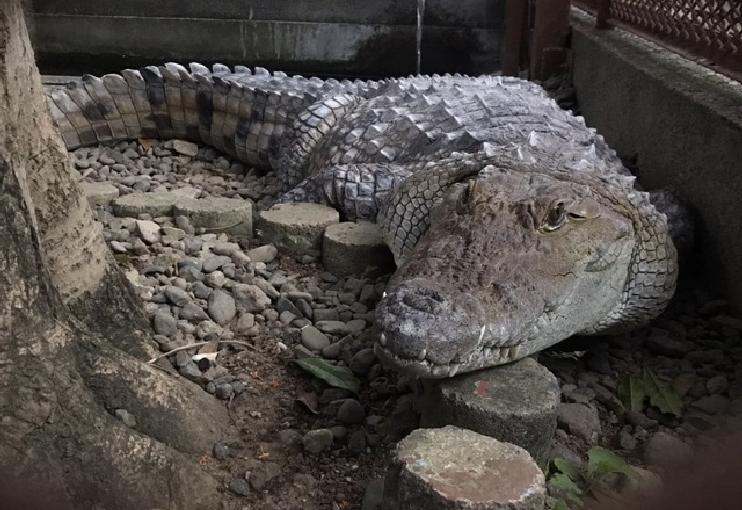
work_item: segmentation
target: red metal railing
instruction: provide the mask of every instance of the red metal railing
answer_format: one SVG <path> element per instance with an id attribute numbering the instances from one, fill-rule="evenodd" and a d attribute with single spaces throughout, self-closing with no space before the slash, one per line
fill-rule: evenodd
<path id="1" fill-rule="evenodd" d="M 718 71 L 739 80 L 742 76 L 742 0 L 573 0 L 573 4 L 595 13 L 599 29 L 615 25 L 635 32 L 693 59 Z"/>

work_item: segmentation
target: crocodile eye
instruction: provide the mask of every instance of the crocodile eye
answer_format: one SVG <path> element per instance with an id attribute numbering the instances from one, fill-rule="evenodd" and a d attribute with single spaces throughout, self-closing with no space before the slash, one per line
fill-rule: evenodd
<path id="1" fill-rule="evenodd" d="M 543 227 L 545 231 L 552 231 L 556 230 L 564 225 L 566 218 L 565 202 L 559 201 L 552 205 L 545 219 Z"/>

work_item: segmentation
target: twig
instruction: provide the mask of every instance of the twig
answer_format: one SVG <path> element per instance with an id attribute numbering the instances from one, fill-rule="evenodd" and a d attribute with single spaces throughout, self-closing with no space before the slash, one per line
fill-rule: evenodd
<path id="1" fill-rule="evenodd" d="M 153 364 L 160 359 L 164 358 L 168 356 L 177 352 L 205 345 L 212 341 L 205 341 L 203 342 L 197 342 L 193 343 L 173 349 L 158 356 L 149 360 L 148 363 Z M 219 344 L 223 343 L 228 344 L 242 345 L 248 347 L 249 349 L 256 350 L 254 346 L 246 342 L 234 340 L 218 340 Z"/>

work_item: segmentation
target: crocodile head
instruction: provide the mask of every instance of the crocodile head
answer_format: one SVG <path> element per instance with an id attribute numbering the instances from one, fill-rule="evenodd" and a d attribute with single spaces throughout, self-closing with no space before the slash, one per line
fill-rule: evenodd
<path id="1" fill-rule="evenodd" d="M 593 333 L 625 313 L 635 267 L 635 253 L 639 245 L 636 207 L 625 197 L 639 194 L 625 183 L 620 191 L 608 190 L 613 184 L 593 178 L 588 182 L 538 174 L 502 173 L 482 176 L 452 186 L 431 213 L 429 229 L 399 267 L 378 306 L 376 318 L 383 335 L 375 350 L 383 362 L 401 371 L 428 378 L 440 378 L 513 361 L 543 349 L 577 333 Z M 666 282 L 674 289 L 672 274 Z M 665 291 L 661 299 L 670 299 Z"/>

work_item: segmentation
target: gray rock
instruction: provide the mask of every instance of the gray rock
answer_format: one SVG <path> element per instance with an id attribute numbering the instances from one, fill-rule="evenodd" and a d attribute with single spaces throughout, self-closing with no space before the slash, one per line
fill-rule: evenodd
<path id="1" fill-rule="evenodd" d="M 167 313 L 159 312 L 154 315 L 153 324 L 156 333 L 163 336 L 171 337 L 177 333 L 177 323 L 175 318 Z"/>
<path id="2" fill-rule="evenodd" d="M 366 489 L 362 503 L 361 510 L 381 510 L 382 506 L 384 489 L 384 478 L 382 477 L 372 480 L 369 484 Z"/>
<path id="3" fill-rule="evenodd" d="M 146 242 L 150 244 L 156 243 L 160 241 L 160 228 L 158 224 L 153 221 L 145 220 L 137 220 L 136 224 L 138 232 L 141 238 Z"/>
<path id="4" fill-rule="evenodd" d="M 355 399 L 345 399 L 338 409 L 337 416 L 338 421 L 347 425 L 353 425 L 363 423 L 366 417 L 365 411 L 361 403 Z"/>
<path id="5" fill-rule="evenodd" d="M 170 285 L 165 288 L 164 292 L 169 302 L 177 306 L 182 307 L 191 302 L 191 298 L 188 293 L 184 290 L 178 287 Z"/>
<path id="6" fill-rule="evenodd" d="M 243 478 L 235 478 L 229 482 L 228 488 L 232 492 L 240 496 L 249 496 L 251 492 L 250 484 Z"/>
<path id="7" fill-rule="evenodd" d="M 216 290 L 209 296 L 208 303 L 208 313 L 217 324 L 225 324 L 231 321 L 235 316 L 237 311 L 235 301 L 229 294 L 221 290 Z"/>
<path id="8" fill-rule="evenodd" d="M 271 262 L 276 258 L 278 251 L 275 246 L 271 245 L 263 245 L 265 246 L 258 247 L 248 251 L 247 254 L 251 261 L 256 263 L 259 262 L 267 263 Z"/>
<path id="9" fill-rule="evenodd" d="M 329 429 L 318 429 L 309 431 L 302 437 L 302 443 L 305 451 L 312 454 L 317 454 L 332 446 L 334 439 L 332 431 Z"/>
<path id="10" fill-rule="evenodd" d="M 665 468 L 680 467 L 688 465 L 692 461 L 693 451 L 692 447 L 676 437 L 662 431 L 659 431 L 654 434 L 646 441 L 644 449 L 644 463 L 648 466 L 655 466 Z"/>
<path id="11" fill-rule="evenodd" d="M 208 273 L 215 271 L 223 266 L 232 262 L 231 257 L 227 256 L 218 256 L 207 257 L 203 262 L 202 271 Z"/>
<path id="12" fill-rule="evenodd" d="M 189 302 L 181 309 L 179 314 L 180 318 L 188 320 L 188 321 L 197 322 L 208 320 L 209 318 L 208 314 L 199 306 L 193 302 Z"/>
<path id="13" fill-rule="evenodd" d="M 213 447 L 213 457 L 218 460 L 224 460 L 228 457 L 229 451 L 228 446 L 222 443 L 215 443 Z"/>
<path id="14" fill-rule="evenodd" d="M 308 326 L 301 329 L 301 340 L 303 345 L 307 348 L 314 351 L 320 351 L 330 345 L 330 340 L 326 335 L 313 326 Z"/>
<path id="15" fill-rule="evenodd" d="M 236 325 L 236 332 L 242 333 L 252 328 L 255 324 L 255 318 L 254 314 L 250 313 L 243 313 L 239 318 Z"/>
<path id="16" fill-rule="evenodd" d="M 361 376 L 368 374 L 370 367 L 377 362 L 377 359 L 372 348 L 365 348 L 358 351 L 353 357 L 350 364 L 350 367 L 354 374 Z"/>
<path id="17" fill-rule="evenodd" d="M 113 414 L 123 423 L 128 427 L 133 428 L 136 426 L 136 420 L 134 416 L 129 413 L 126 409 L 116 409 Z"/>
<path id="18" fill-rule="evenodd" d="M 241 310 L 253 313 L 257 312 L 261 312 L 272 303 L 270 299 L 260 288 L 255 285 L 243 284 L 238 283 L 233 285 L 232 289 L 232 294 L 237 304 L 237 307 Z"/>
<path id="19" fill-rule="evenodd" d="M 313 311 L 313 317 L 315 321 L 339 321 L 339 314 L 337 310 L 333 308 L 329 309 L 325 308 L 315 308 Z"/>
<path id="20" fill-rule="evenodd" d="M 198 282 L 194 282 L 191 288 L 191 291 L 197 299 L 207 299 L 213 291 L 210 287 L 199 281 Z"/>
<path id="21" fill-rule="evenodd" d="M 569 433 L 587 441 L 589 444 L 596 444 L 600 438 L 601 434 L 601 423 L 597 410 L 592 407 L 578 403 L 565 403 L 559 405 L 557 412 L 557 426 L 563 429 Z"/>
<path id="22" fill-rule="evenodd" d="M 303 316 L 301 312 L 289 299 L 281 297 L 276 303 L 276 309 L 279 313 L 288 312 L 292 313 L 295 317 L 301 317 Z"/>

